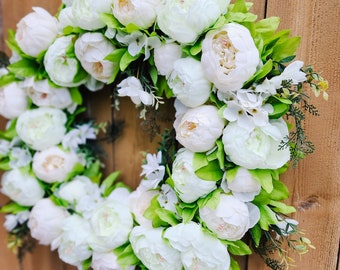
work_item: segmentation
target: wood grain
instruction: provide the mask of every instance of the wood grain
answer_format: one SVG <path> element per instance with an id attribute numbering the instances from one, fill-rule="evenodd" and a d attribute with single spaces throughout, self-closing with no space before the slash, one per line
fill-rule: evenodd
<path id="1" fill-rule="evenodd" d="M 297 209 L 297 213 L 293 216 L 300 221 L 300 225 L 306 232 L 306 236 L 310 238 L 317 249 L 303 256 L 301 261 L 295 255 L 298 270 L 331 270 L 336 269 L 338 260 L 340 211 L 338 206 L 340 194 L 339 146 L 340 132 L 338 119 L 339 115 L 339 96 L 336 92 L 340 83 L 340 46 L 340 30 L 338 26 L 340 10 L 340 4 L 338 0 L 321 1 L 317 0 L 254 0 L 253 12 L 261 18 L 268 16 L 281 16 L 281 29 L 292 28 L 292 35 L 302 36 L 302 41 L 297 58 L 302 60 L 307 64 L 311 64 L 328 79 L 330 86 L 329 92 L 330 98 L 328 102 L 313 98 L 312 103 L 318 107 L 320 113 L 319 117 L 306 116 L 305 128 L 310 140 L 316 145 L 316 152 L 300 163 L 296 169 L 290 169 L 283 177 L 291 192 L 291 202 Z M 98 122 L 125 120 L 123 133 L 114 144 L 101 143 L 107 155 L 105 161 L 106 166 L 105 175 L 114 170 L 122 171 L 122 180 L 134 188 L 138 185 L 143 151 L 156 152 L 158 138 L 151 142 L 148 135 L 142 131 L 141 121 L 138 117 L 138 111 L 128 99 L 122 98 L 119 111 L 112 112 L 110 105 L 112 87 L 108 87 L 104 90 L 96 93 L 86 93 L 88 113 Z M 6 247 L 6 233 L 1 225 L 0 234 L 0 253 L 1 269 L 16 270 L 71 270 L 76 268 L 61 263 L 55 252 L 50 252 L 48 247 L 39 246 L 32 255 L 26 256 L 21 269 L 14 256 Z M 3 50 L 7 29 L 14 28 L 19 19 L 29 12 L 32 6 L 41 6 L 54 13 L 59 5 L 59 1 L 37 0 L 14 1 L 8 0 L 1 0 L 0 11 L 1 18 L 0 29 L 1 42 L 0 49 Z M 246 258 L 240 258 L 241 270 L 255 270 L 268 269 L 256 254 Z M 170 122 L 164 121 L 161 125 L 162 131 L 166 127 L 171 127 L 173 111 L 169 105 L 163 109 L 170 117 Z M 7 199 L 1 195 L 0 202 L 2 205 Z M 4 119 L 0 119 L 0 125 L 2 129 L 5 123 Z M 0 224 L 4 222 L 4 216 L 0 214 Z"/>

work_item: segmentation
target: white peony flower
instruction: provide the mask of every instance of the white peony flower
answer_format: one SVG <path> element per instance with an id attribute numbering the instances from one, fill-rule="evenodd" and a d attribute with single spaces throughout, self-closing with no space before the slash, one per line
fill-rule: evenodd
<path id="1" fill-rule="evenodd" d="M 132 270 L 136 268 L 133 266 L 129 266 L 124 268 L 124 269 L 119 265 L 117 261 L 117 257 L 114 252 L 110 251 L 110 252 L 101 253 L 97 252 L 93 252 L 92 256 L 91 265 L 92 269 L 95 270 Z"/>
<path id="2" fill-rule="evenodd" d="M 15 39 L 22 51 L 28 55 L 35 57 L 39 56 L 39 53 L 47 49 L 56 37 L 58 33 L 57 20 L 44 9 L 39 7 L 32 8 L 34 12 L 30 13 L 21 19 L 17 25 L 17 30 L 15 35 Z"/>
<path id="3" fill-rule="evenodd" d="M 105 27 L 105 23 L 101 20 L 100 15 L 102 13 L 111 13 L 111 7 L 114 0 L 103 0 L 99 1 L 95 0 L 73 0 L 72 4 L 72 8 L 74 19 L 78 26 L 83 29 L 91 31 L 99 29 Z"/>
<path id="4" fill-rule="evenodd" d="M 39 184 L 36 178 L 18 169 L 14 170 L 6 171 L 2 176 L 1 182 L 2 184 L 1 192 L 7 196 L 12 200 L 24 206 L 31 206 L 44 197 L 44 191 Z"/>
<path id="5" fill-rule="evenodd" d="M 67 88 L 55 88 L 49 84 L 48 80 L 44 80 L 36 81 L 32 78 L 28 78 L 22 86 L 25 88 L 27 94 L 31 99 L 34 104 L 40 107 L 49 107 L 61 109 L 65 109 L 72 105 L 73 101 L 70 93 Z"/>
<path id="6" fill-rule="evenodd" d="M 152 105 L 153 103 L 153 95 L 143 90 L 143 87 L 140 81 L 140 80 L 133 76 L 131 76 L 123 80 L 117 85 L 118 89 L 118 96 L 122 97 L 124 96 L 128 96 L 131 98 L 132 102 L 138 106 L 142 104 L 147 105 Z"/>
<path id="7" fill-rule="evenodd" d="M 193 0 L 185 1 L 170 0 L 166 1 L 163 1 L 163 4 L 159 6 L 157 13 L 157 23 L 161 30 L 167 35 L 181 43 L 191 43 L 195 41 L 201 33 L 215 23 L 215 22 L 221 15 L 225 13 L 230 1 L 212 0 Z"/>
<path id="8" fill-rule="evenodd" d="M 227 182 L 227 185 L 228 189 L 232 191 L 234 197 L 239 200 L 241 201 L 248 202 L 253 200 L 255 196 L 259 194 L 261 190 L 261 184 L 256 180 L 253 177 L 248 170 L 242 167 L 238 167 L 237 170 L 237 174 L 236 172 L 235 178 L 231 179 L 226 178 Z"/>
<path id="9" fill-rule="evenodd" d="M 157 7 L 162 0 L 126 0 L 128 1 L 113 0 L 113 5 L 112 9 L 113 15 L 117 18 L 119 22 L 126 26 L 130 24 L 133 24 L 142 29 L 146 29 L 153 25 L 157 15 L 156 10 Z"/>
<path id="10" fill-rule="evenodd" d="M 193 161 L 194 153 L 187 149 L 183 148 L 178 151 L 175 159 L 173 163 L 172 174 L 172 179 L 174 183 L 174 188 L 181 200 L 187 203 L 190 203 L 195 201 L 199 198 L 208 194 L 216 188 L 216 183 L 213 181 L 207 181 L 197 177 L 194 171 L 193 166 Z"/>
<path id="11" fill-rule="evenodd" d="M 61 9 L 58 15 L 58 23 L 59 31 L 62 32 L 65 27 L 69 26 L 76 27 L 78 26 L 73 14 L 73 10 L 71 6 L 64 7 L 66 8 Z"/>
<path id="12" fill-rule="evenodd" d="M 240 166 L 242 166 L 248 169 L 276 169 L 282 167 L 290 158 L 290 152 L 288 147 L 281 150 L 279 150 L 280 142 L 287 137 L 289 133 L 288 130 L 287 125 L 282 118 L 268 121 L 270 123 L 263 127 L 256 127 L 250 131 L 238 126 L 236 122 L 229 123 L 224 130 L 222 139 L 224 146 L 225 153 L 228 155 L 232 162 Z"/>
<path id="13" fill-rule="evenodd" d="M 69 215 L 66 209 L 62 207 L 57 206 L 48 198 L 44 198 L 46 199 L 39 200 L 33 207 L 30 213 L 28 224 L 32 237 L 38 240 L 40 244 L 45 245 L 49 245 L 55 240 L 61 236 L 62 230 L 62 225 L 64 221 Z"/>
<path id="14" fill-rule="evenodd" d="M 41 107 L 41 108 L 34 109 L 27 111 L 20 115 L 17 121 L 16 126 L 16 130 L 20 138 L 31 148 L 35 150 L 43 150 L 60 143 L 66 131 L 65 125 L 67 120 L 67 118 L 64 112 L 58 109 L 50 108 L 45 108 Z"/>
<path id="15" fill-rule="evenodd" d="M 173 70 L 170 75 L 168 79 L 168 84 L 171 89 L 176 97 L 185 105 L 189 107 L 196 107 L 201 105 L 205 103 L 208 99 L 210 95 L 211 88 L 211 84 L 205 77 L 201 62 L 190 57 L 182 58 L 174 62 L 173 66 Z"/>
<path id="16" fill-rule="evenodd" d="M 94 210 L 90 220 L 91 225 L 93 229 L 94 234 L 89 240 L 91 248 L 95 251 L 102 252 L 107 252 L 120 246 L 128 241 L 128 237 L 133 227 L 133 219 L 128 207 L 128 206 L 115 200 L 107 200 L 101 204 Z"/>
<path id="17" fill-rule="evenodd" d="M 182 49 L 181 46 L 175 43 L 166 43 L 157 48 L 154 49 L 154 62 L 159 74 L 165 76 L 167 79 L 173 69 L 175 61 L 181 58 L 182 53 Z"/>
<path id="18" fill-rule="evenodd" d="M 33 171 L 39 179 L 45 182 L 50 183 L 67 181 L 69 178 L 77 163 L 81 162 L 80 161 L 76 153 L 71 151 L 71 152 L 66 151 L 56 146 L 51 147 L 43 150 L 34 154 L 32 166 Z"/>
<path id="19" fill-rule="evenodd" d="M 226 245 L 222 244 L 218 239 L 203 231 L 201 226 L 193 222 L 186 223 L 181 223 L 167 229 L 164 234 L 164 237 L 169 240 L 170 244 L 181 253 L 181 259 L 184 269 L 205 269 L 228 270 L 230 266 L 230 257 Z"/>
<path id="20" fill-rule="evenodd" d="M 173 248 L 162 238 L 163 228 L 146 228 L 141 226 L 137 226 L 132 229 L 129 239 L 135 254 L 142 262 L 148 269 L 167 270 L 177 270 L 181 268 L 180 252 Z"/>
<path id="21" fill-rule="evenodd" d="M 79 267 L 81 267 L 83 261 L 89 258 L 93 254 L 88 243 L 88 240 L 92 234 L 91 225 L 90 227 L 89 221 L 75 214 L 65 218 L 62 227 L 62 233 L 58 242 L 58 252 L 60 259 L 69 264 Z"/>
<path id="22" fill-rule="evenodd" d="M 216 234 L 219 238 L 228 240 L 233 241 L 240 240 L 251 227 L 250 225 L 255 226 L 250 221 L 250 213 L 246 204 L 240 201 L 231 195 L 221 194 L 219 203 L 216 209 L 212 209 L 207 206 L 199 209 L 199 213 L 200 217 L 206 224 L 209 229 Z M 257 214 L 257 218 L 256 224 L 258 222 L 260 215 L 258 210 Z"/>
<path id="23" fill-rule="evenodd" d="M 53 44 L 49 47 L 44 57 L 44 63 L 45 69 L 49 76 L 52 81 L 56 84 L 60 86 L 67 87 L 73 87 L 78 86 L 86 82 L 87 73 L 83 70 L 79 61 L 74 56 L 69 54 L 69 50 L 73 50 L 75 35 L 69 35 L 57 38 Z"/>
<path id="24" fill-rule="evenodd" d="M 0 115 L 8 119 L 13 119 L 19 116 L 28 109 L 28 103 L 27 96 L 24 90 L 16 83 L 12 83 L 0 88 Z"/>
<path id="25" fill-rule="evenodd" d="M 104 58 L 115 50 L 115 48 L 111 42 L 102 34 L 97 32 L 93 33 L 89 32 L 82 35 L 76 40 L 75 45 L 75 53 L 82 66 L 92 77 L 101 82 L 108 82 L 111 77 L 113 73 L 114 66 L 117 64 L 107 60 Z"/>
<path id="26" fill-rule="evenodd" d="M 215 106 L 209 105 L 203 105 L 198 107 L 187 110 L 180 119 L 177 126 L 175 126 L 176 132 L 176 139 L 185 147 L 194 152 L 205 152 L 213 148 L 217 139 L 221 136 L 225 123 L 223 119 L 218 115 L 218 110 Z"/>
<path id="27" fill-rule="evenodd" d="M 240 24 L 230 23 L 219 29 L 209 31 L 203 41 L 202 48 L 202 56 L 201 60 L 206 76 L 216 87 L 221 92 L 235 91 L 242 88 L 244 82 L 246 81 L 255 73 L 256 69 L 260 62 L 259 53 L 248 29 Z"/>
<path id="28" fill-rule="evenodd" d="M 155 196 L 160 194 L 159 191 L 155 190 L 150 190 L 146 189 L 141 185 L 136 188 L 137 189 L 132 192 L 129 197 L 129 208 L 135 219 L 138 223 L 140 225 L 144 227 L 152 227 L 152 220 L 147 219 L 143 216 L 145 211 L 150 205 L 151 200 L 155 197 Z"/>

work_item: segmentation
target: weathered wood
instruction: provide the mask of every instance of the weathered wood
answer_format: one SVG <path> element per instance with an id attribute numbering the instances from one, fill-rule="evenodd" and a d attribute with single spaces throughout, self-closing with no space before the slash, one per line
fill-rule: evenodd
<path id="1" fill-rule="evenodd" d="M 339 243 L 339 221 L 340 211 L 337 205 L 340 196 L 339 187 L 340 176 L 339 165 L 339 125 L 337 119 L 339 115 L 339 98 L 335 91 L 340 83 L 340 48 L 339 29 L 338 25 L 340 10 L 340 4 L 338 0 L 321 1 L 315 0 L 253 0 L 254 4 L 252 11 L 261 18 L 265 16 L 281 16 L 281 29 L 292 28 L 292 35 L 302 36 L 302 42 L 297 58 L 303 60 L 306 64 L 310 63 L 329 80 L 330 87 L 329 92 L 331 98 L 328 102 L 313 98 L 312 103 L 317 106 L 321 115 L 317 117 L 307 116 L 305 127 L 310 140 L 316 145 L 316 152 L 299 164 L 296 169 L 290 169 L 284 176 L 284 180 L 288 185 L 291 192 L 291 202 L 298 210 L 294 216 L 306 232 L 306 236 L 310 238 L 317 249 L 303 256 L 301 261 L 295 256 L 297 269 L 307 270 L 312 269 L 332 270 L 336 268 Z M 118 138 L 114 144 L 102 144 L 107 154 L 105 174 L 113 170 L 121 170 L 123 181 L 135 189 L 140 179 L 140 166 L 143 156 L 141 151 L 155 152 L 157 148 L 157 138 L 151 143 L 147 134 L 141 130 L 141 121 L 138 117 L 138 111 L 132 103 L 126 98 L 121 99 L 120 111 L 112 112 L 110 94 L 111 90 L 109 86 L 105 90 L 95 93 L 87 93 L 88 99 L 88 112 L 97 122 L 125 120 L 125 124 L 122 136 Z M 46 270 L 71 270 L 76 268 L 61 263 L 57 256 L 56 252 L 51 253 L 48 247 L 38 247 L 32 255 L 27 255 L 21 269 L 18 264 L 14 255 L 6 247 L 6 232 L 0 225 L 0 249 L 1 269 Z M 14 29 L 17 22 L 26 14 L 31 11 L 32 6 L 41 6 L 54 13 L 59 5 L 59 1 L 37 0 L 16 1 L 0 0 L 1 21 L 0 26 L 0 51 L 4 48 L 3 36 L 7 36 L 6 31 L 10 28 Z M 256 254 L 246 258 L 240 258 L 241 270 L 255 270 L 268 269 Z M 167 126 L 171 126 L 171 121 L 162 123 L 162 129 Z M 7 199 L 1 195 L 0 204 L 4 203 Z M 0 127 L 4 127 L 5 121 L 0 118 Z M 0 214 L 0 224 L 4 222 L 4 216 Z"/>

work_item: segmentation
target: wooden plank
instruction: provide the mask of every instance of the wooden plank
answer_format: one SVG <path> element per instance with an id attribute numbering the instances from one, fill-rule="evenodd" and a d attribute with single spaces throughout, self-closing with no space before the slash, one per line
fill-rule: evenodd
<path id="1" fill-rule="evenodd" d="M 302 42 L 296 58 L 301 59 L 307 64 L 313 64 L 316 71 L 322 72 L 323 76 L 327 78 L 330 86 L 329 91 L 330 98 L 328 102 L 313 97 L 312 102 L 318 108 L 321 115 L 317 117 L 308 115 L 304 125 L 309 139 L 313 141 L 316 147 L 316 152 L 300 163 L 296 169 L 290 169 L 283 177 L 291 192 L 291 203 L 297 208 L 297 212 L 293 217 L 299 220 L 301 228 L 305 229 L 306 237 L 311 239 L 316 248 L 300 258 L 291 254 L 296 261 L 296 269 L 319 269 L 332 270 L 336 268 L 339 244 L 339 216 L 340 212 L 338 205 L 340 195 L 339 190 L 340 171 L 339 166 L 339 144 L 340 132 L 338 118 L 340 114 L 339 109 L 339 96 L 336 92 L 340 82 L 339 77 L 340 48 L 339 44 L 340 30 L 336 22 L 339 21 L 340 3 L 336 0 L 325 1 L 309 0 L 288 0 L 284 1 L 274 0 L 268 0 L 267 11 L 267 16 L 281 16 L 281 29 L 292 29 L 292 35 L 298 35 L 302 37 Z M 252 256 L 249 261 L 249 269 L 269 269 L 263 265 L 257 256 Z"/>

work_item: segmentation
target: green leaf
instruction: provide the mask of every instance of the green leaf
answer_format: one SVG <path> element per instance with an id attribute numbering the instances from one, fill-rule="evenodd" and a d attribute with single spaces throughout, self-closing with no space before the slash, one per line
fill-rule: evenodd
<path id="1" fill-rule="evenodd" d="M 101 164 L 99 160 L 97 160 L 91 164 L 83 173 L 84 176 L 86 176 L 91 179 L 92 182 L 99 184 L 102 176 L 101 169 Z"/>
<path id="2" fill-rule="evenodd" d="M 190 53 L 192 56 L 196 56 L 197 55 L 201 52 L 202 48 L 202 40 L 200 40 L 194 44 L 190 49 Z"/>
<path id="3" fill-rule="evenodd" d="M 274 201 L 270 201 L 270 205 L 274 206 L 273 210 L 276 212 L 278 212 L 287 215 L 296 212 L 296 210 L 293 206 L 289 206 L 282 202 Z"/>
<path id="4" fill-rule="evenodd" d="M 194 154 L 193 161 L 193 165 L 194 171 L 195 171 L 204 167 L 208 165 L 209 162 L 208 162 L 206 154 L 204 153 L 195 152 Z"/>
<path id="5" fill-rule="evenodd" d="M 272 17 L 267 18 L 260 20 L 254 24 L 257 32 L 262 34 L 266 34 L 266 33 L 270 35 L 276 31 L 280 23 L 280 19 L 281 18 L 272 16 Z"/>
<path id="6" fill-rule="evenodd" d="M 0 87 L 6 86 L 6 85 L 11 83 L 17 81 L 17 80 L 16 76 L 12 73 L 9 73 L 0 77 Z"/>
<path id="7" fill-rule="evenodd" d="M 250 233 L 255 245 L 255 247 L 258 247 L 260 243 L 260 240 L 262 236 L 262 232 L 261 228 L 259 224 L 257 224 L 252 228 L 250 229 Z"/>
<path id="8" fill-rule="evenodd" d="M 128 266 L 135 265 L 136 265 L 141 262 L 140 261 L 135 254 L 130 243 L 121 247 L 116 248 L 114 251 L 117 257 L 117 263 L 124 268 Z"/>
<path id="9" fill-rule="evenodd" d="M 194 208 L 184 208 L 181 213 L 182 218 L 184 223 L 187 223 L 193 219 L 198 209 L 198 205 Z"/>
<path id="10" fill-rule="evenodd" d="M 10 162 L 8 158 L 7 158 L 3 160 L 1 160 L 0 165 L 0 170 L 7 171 L 7 170 L 11 170 L 13 168 L 10 166 Z"/>
<path id="11" fill-rule="evenodd" d="M 16 124 L 17 120 L 16 119 L 9 122 L 9 125 L 5 131 L 0 130 L 0 138 L 3 139 L 7 140 L 11 140 L 15 137 L 17 136 L 16 128 Z"/>
<path id="12" fill-rule="evenodd" d="M 247 13 L 248 11 L 247 4 L 246 6 L 246 1 L 244 0 L 236 0 L 234 4 L 230 7 L 232 8 L 231 11 L 234 12 L 238 12 Z"/>
<path id="13" fill-rule="evenodd" d="M 126 52 L 125 52 L 120 60 L 119 66 L 121 71 L 124 71 L 129 65 L 129 64 L 139 58 L 140 54 L 138 54 L 134 56 L 130 55 L 130 54 L 126 49 Z"/>
<path id="14" fill-rule="evenodd" d="M 238 241 L 233 241 L 233 245 L 228 245 L 228 250 L 231 254 L 236 255 L 241 255 L 239 256 L 248 255 L 252 254 L 252 252 L 249 246 L 241 240 L 236 240 Z"/>
<path id="15" fill-rule="evenodd" d="M 89 258 L 83 261 L 82 266 L 82 270 L 86 270 L 90 269 L 92 261 L 92 257 Z"/>
<path id="16" fill-rule="evenodd" d="M 215 190 L 204 197 L 199 199 L 197 202 L 197 206 L 198 204 L 199 208 L 203 208 L 205 206 L 209 207 L 211 209 L 216 209 L 220 201 L 221 190 L 219 189 L 215 189 Z"/>
<path id="17" fill-rule="evenodd" d="M 289 99 L 287 98 L 282 98 L 278 96 L 275 95 L 270 97 L 279 101 L 284 104 L 291 105 L 292 103 L 293 102 Z"/>
<path id="18" fill-rule="evenodd" d="M 175 213 L 170 211 L 170 210 L 165 209 L 160 207 L 161 208 L 156 209 L 156 213 L 161 220 L 168 224 L 172 226 L 174 226 L 180 223 L 178 219 L 177 218 Z"/>
<path id="19" fill-rule="evenodd" d="M 283 59 L 289 57 L 293 55 L 295 55 L 296 51 L 297 50 L 299 46 L 301 41 L 301 37 L 292 37 L 279 44 L 274 47 L 272 57 L 273 60 L 278 62 Z"/>
<path id="20" fill-rule="evenodd" d="M 30 209 L 30 207 L 24 206 L 21 205 L 15 202 L 11 202 L 11 203 L 5 205 L 0 208 L 0 213 L 9 213 L 16 214 L 20 212 L 25 211 Z"/>
<path id="21" fill-rule="evenodd" d="M 82 96 L 78 88 L 79 87 L 71 87 L 73 88 L 69 88 L 69 91 L 72 99 L 75 104 L 80 105 L 81 105 L 83 101 Z"/>
<path id="22" fill-rule="evenodd" d="M 232 182 L 235 178 L 237 174 L 238 170 L 241 167 L 237 166 L 236 167 L 229 169 L 226 171 L 226 178 L 228 182 Z"/>
<path id="23" fill-rule="evenodd" d="M 218 160 L 212 160 L 214 161 L 210 161 L 207 166 L 201 168 L 195 171 L 195 174 L 200 178 L 204 180 L 211 181 L 217 181 L 221 180 L 224 174 L 224 173 L 220 168 L 220 166 Z"/>
<path id="24" fill-rule="evenodd" d="M 226 14 L 226 20 L 230 22 L 236 22 L 240 23 L 245 22 L 252 22 L 256 21 L 256 20 L 258 16 L 252 13 L 234 12 L 230 12 Z"/>
<path id="25" fill-rule="evenodd" d="M 216 141 L 217 149 L 217 154 L 216 152 L 217 159 L 219 163 L 220 169 L 222 169 L 223 170 L 225 166 L 225 158 L 224 147 L 222 141 L 223 140 L 218 140 Z"/>
<path id="26" fill-rule="evenodd" d="M 112 15 L 114 14 L 108 13 L 100 13 L 99 15 L 101 20 L 110 28 L 117 29 L 122 29 L 124 28 L 122 24 Z"/>
<path id="27" fill-rule="evenodd" d="M 272 177 L 271 170 L 263 169 L 257 169 L 253 170 L 249 170 L 249 172 L 253 177 L 256 180 L 260 183 L 262 187 L 266 192 L 271 193 L 273 190 L 273 182 Z"/>
<path id="28" fill-rule="evenodd" d="M 239 265 L 237 261 L 232 257 L 230 257 L 230 265 L 229 270 L 241 270 Z"/>
<path id="29" fill-rule="evenodd" d="M 253 82 L 258 81 L 263 78 L 269 73 L 270 73 L 273 68 L 273 64 L 272 60 L 268 60 L 257 72 L 253 75 L 244 83 L 244 87 L 249 87 Z"/>
<path id="30" fill-rule="evenodd" d="M 26 59 L 24 58 L 19 61 L 9 65 L 7 68 L 10 72 L 14 73 L 16 76 L 21 77 L 33 77 L 36 75 L 39 68 L 39 65 L 34 60 Z"/>
<path id="31" fill-rule="evenodd" d="M 8 32 L 8 37 L 6 41 L 6 43 L 10 50 L 15 52 L 20 55 L 24 54 L 23 53 L 20 48 L 15 39 L 15 31 L 11 29 L 9 29 Z"/>
<path id="32" fill-rule="evenodd" d="M 132 23 L 129 23 L 126 27 L 126 32 L 129 33 L 130 33 L 140 30 L 138 26 Z"/>
<path id="33" fill-rule="evenodd" d="M 151 79 L 153 83 L 153 85 L 155 85 L 156 87 L 158 80 L 158 73 L 157 68 L 153 65 L 152 64 L 149 68 L 149 72 Z"/>
<path id="34" fill-rule="evenodd" d="M 277 224 L 278 222 L 274 211 L 269 207 L 265 205 L 258 205 L 258 207 L 260 211 L 260 217 L 259 224 L 262 229 L 267 231 L 269 230 L 269 226 L 273 224 Z"/>
<path id="35" fill-rule="evenodd" d="M 290 105 L 283 103 L 273 103 L 271 104 L 273 107 L 273 112 L 269 114 L 269 118 L 272 119 L 277 119 L 286 114 L 290 107 Z"/>
<path id="36" fill-rule="evenodd" d="M 143 216 L 148 219 L 152 221 L 152 226 L 155 228 L 168 226 L 168 223 L 161 219 L 158 213 L 157 214 L 157 210 L 161 208 L 161 207 L 157 199 L 159 195 L 155 195 L 150 202 L 150 204 L 148 208 L 144 211 Z"/>
<path id="37" fill-rule="evenodd" d="M 125 48 L 120 48 L 115 50 L 104 58 L 104 59 L 114 63 L 119 63 L 122 57 L 127 51 L 127 49 Z"/>
<path id="38" fill-rule="evenodd" d="M 105 178 L 101 185 L 102 188 L 103 186 L 103 196 L 105 197 L 109 196 L 115 187 L 113 185 L 114 183 L 118 178 L 121 172 L 117 171 L 110 174 L 110 175 Z"/>
<path id="39" fill-rule="evenodd" d="M 54 204 L 61 207 L 66 208 L 69 206 L 69 202 L 66 200 L 58 197 L 53 194 L 49 197 Z"/>
<path id="40" fill-rule="evenodd" d="M 88 74 L 81 66 L 79 62 L 78 67 L 78 69 L 76 74 L 73 79 L 74 84 L 75 83 L 78 83 L 84 81 L 88 75 Z"/>
<path id="41" fill-rule="evenodd" d="M 280 181 L 276 180 L 273 180 L 273 190 L 269 195 L 269 196 L 271 200 L 279 201 L 287 199 L 289 196 L 289 191 L 285 184 Z"/>

